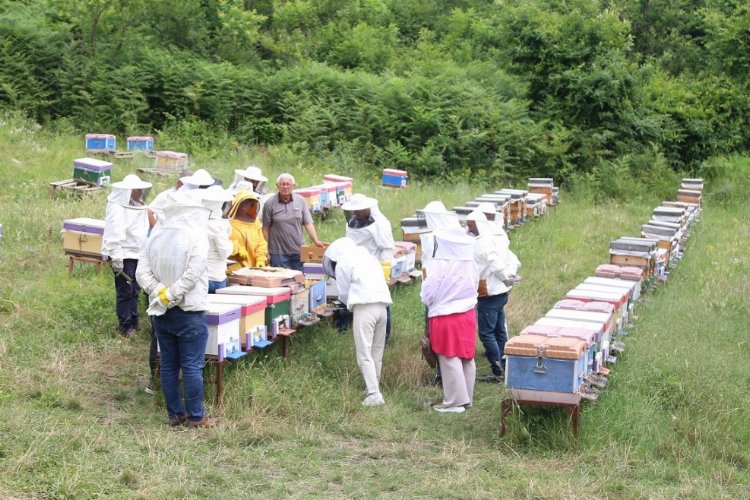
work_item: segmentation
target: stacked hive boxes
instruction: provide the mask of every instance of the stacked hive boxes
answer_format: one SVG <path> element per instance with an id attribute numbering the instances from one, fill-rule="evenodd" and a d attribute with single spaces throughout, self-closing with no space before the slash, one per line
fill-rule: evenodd
<path id="1" fill-rule="evenodd" d="M 618 354 L 624 351 L 625 345 L 621 338 L 627 335 L 625 328 L 642 291 L 648 287 L 656 273 L 665 278 L 668 268 L 676 264 L 675 255 L 681 253 L 690 224 L 695 220 L 700 209 L 699 204 L 680 201 L 664 203 L 653 212 L 651 221 L 641 227 L 642 238 L 621 237 L 610 244 L 610 263 L 597 266 L 596 273 L 568 292 L 565 299 L 560 301 L 542 318 L 508 341 L 505 348 L 505 381 L 513 398 L 526 401 L 553 402 L 563 404 L 576 403 L 583 399 L 596 399 L 601 389 L 605 387 L 609 369 L 607 365 L 616 362 Z M 703 183 L 700 179 L 689 179 L 691 188 Z"/>
<path id="2" fill-rule="evenodd" d="M 246 355 L 241 348 L 241 306 L 236 304 L 209 302 L 205 314 L 209 333 L 209 337 L 206 348 L 206 354 L 217 358 L 220 362 L 226 359 L 234 361 Z"/>
<path id="3" fill-rule="evenodd" d="M 504 189 L 490 193 L 486 193 L 466 202 L 464 206 L 456 206 L 451 209 L 457 216 L 460 223 L 464 225 L 469 213 L 476 209 L 481 203 L 491 203 L 496 209 L 495 219 L 500 225 L 509 230 L 519 226 L 531 218 L 540 217 L 547 213 L 547 208 L 559 202 L 558 190 L 554 188 L 552 179 L 531 178 L 529 190 L 515 189 Z M 415 214 L 401 219 L 401 226 L 404 241 L 410 242 L 416 245 L 415 251 L 416 261 L 421 263 L 421 238 L 430 232 L 425 217 L 421 210 L 417 210 Z M 557 200 L 551 204 L 551 199 Z M 536 191 L 531 190 L 532 185 Z"/>
<path id="4" fill-rule="evenodd" d="M 248 295 L 209 294 L 208 297 L 210 303 L 231 304 L 237 305 L 241 308 L 239 329 L 241 349 L 247 351 L 254 347 L 258 348 L 262 347 L 261 343 L 267 341 L 265 318 L 265 312 L 267 299 L 265 297 Z"/>

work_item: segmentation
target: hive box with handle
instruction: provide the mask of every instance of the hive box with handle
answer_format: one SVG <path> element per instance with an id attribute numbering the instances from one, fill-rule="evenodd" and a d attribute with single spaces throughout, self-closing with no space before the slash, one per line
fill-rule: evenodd
<path id="1" fill-rule="evenodd" d="M 405 170 L 392 169 L 387 168 L 383 170 L 382 177 L 382 182 L 384 186 L 387 186 L 399 188 L 405 188 L 407 184 L 408 174 Z"/>
<path id="2" fill-rule="evenodd" d="M 248 351 L 253 347 L 260 348 L 264 347 L 268 344 L 266 331 L 265 316 L 265 312 L 267 301 L 266 296 L 240 295 L 214 294 L 208 294 L 208 301 L 211 303 L 232 304 L 241 307 L 240 326 L 240 343 L 243 350 Z"/>
<path id="3" fill-rule="evenodd" d="M 561 327 L 550 325 L 545 325 L 536 324 L 525 327 L 519 335 L 538 335 L 548 337 L 570 337 L 585 341 L 588 347 L 586 374 L 584 377 L 591 373 L 595 373 L 595 360 L 597 349 L 597 344 L 593 330 L 567 327 Z"/>
<path id="4" fill-rule="evenodd" d="M 290 320 L 290 289 L 287 287 L 272 287 L 268 288 L 252 286 L 234 285 L 217 290 L 217 294 L 226 294 L 231 295 L 243 294 L 266 297 L 265 322 L 268 338 L 270 340 L 275 340 L 277 334 L 281 323 Z"/>
<path id="5" fill-rule="evenodd" d="M 512 388 L 569 393 L 576 393 L 583 383 L 587 368 L 587 359 L 588 347 L 586 341 L 574 338 L 560 337 L 547 337 L 536 335 L 520 335 L 510 339 L 505 346 L 506 367 L 505 374 L 506 387 Z"/>
<path id="6" fill-rule="evenodd" d="M 209 337 L 206 347 L 206 354 L 216 356 L 219 361 L 226 359 L 231 360 L 236 360 L 246 355 L 241 348 L 241 336 L 240 325 L 241 307 L 235 304 L 225 304 L 209 302 L 205 314 L 206 322 L 208 326 Z"/>
<path id="7" fill-rule="evenodd" d="M 111 182 L 112 169 L 113 163 L 93 158 L 80 158 L 73 161 L 73 178 L 77 180 L 81 180 L 97 186 L 108 186 Z"/>
<path id="8" fill-rule="evenodd" d="M 109 134 L 85 134 L 85 146 L 87 152 L 96 153 L 106 153 L 110 151 L 114 151 L 116 148 L 116 136 Z"/>
<path id="9" fill-rule="evenodd" d="M 589 322 L 576 319 L 568 319 L 545 316 L 537 320 L 534 324 L 536 326 L 548 326 L 580 329 L 592 331 L 594 335 L 595 345 L 593 352 L 593 371 L 598 372 L 603 365 L 609 358 L 609 349 L 611 341 L 611 337 L 604 323 Z"/>
<path id="10" fill-rule="evenodd" d="M 87 218 L 66 219 L 63 223 L 63 246 L 65 253 L 75 255 L 99 258 L 103 258 L 101 254 L 102 242 L 105 221 L 97 219 Z"/>
<path id="11" fill-rule="evenodd" d="M 127 151 L 149 151 L 153 150 L 154 142 L 153 137 L 149 136 L 131 136 L 126 138 L 127 144 Z"/>

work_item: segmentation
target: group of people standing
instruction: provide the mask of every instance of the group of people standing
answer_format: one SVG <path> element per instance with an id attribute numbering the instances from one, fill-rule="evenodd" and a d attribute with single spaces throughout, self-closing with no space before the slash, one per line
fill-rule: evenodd
<path id="1" fill-rule="evenodd" d="M 428 203 L 423 212 L 430 232 L 422 236 L 422 266 L 424 277 L 420 296 L 427 309 L 427 326 L 431 347 L 437 356 L 439 365 L 438 371 L 444 394 L 443 402 L 432 406 L 436 411 L 444 413 L 460 413 L 471 407 L 476 376 L 475 356 L 477 328 L 491 369 L 491 374 L 478 379 L 489 382 L 501 382 L 503 374 L 502 357 L 508 334 L 504 311 L 512 285 L 518 280 L 517 273 L 521 263 L 509 248 L 509 240 L 501 224 L 502 220 L 492 204 L 481 204 L 469 215 L 465 230 L 460 224 L 456 214 L 448 211 L 440 201 Z M 377 208 L 377 201 L 355 194 L 348 206 L 354 211 L 347 225 L 347 236 L 333 242 L 325 252 L 324 265 L 327 274 L 336 279 L 340 299 L 354 314 L 353 327 L 358 363 L 367 387 L 365 406 L 385 404 L 379 384 L 391 299 L 380 264 L 393 256 L 393 240 L 390 225 Z"/>
<path id="2" fill-rule="evenodd" d="M 215 422 L 204 413 L 202 372 L 208 333 L 205 315 L 208 294 L 226 286 L 228 260 L 242 266 L 263 266 L 270 262 L 280 267 L 301 268 L 299 253 L 304 240 L 301 229 L 305 227 L 316 245 L 322 246 L 303 198 L 293 192 L 295 181 L 291 174 L 282 174 L 277 181 L 278 193 L 265 195 L 263 186 L 267 179 L 256 166 L 236 170 L 233 183 L 226 189 L 205 170 L 183 171 L 174 187 L 162 192 L 147 206 L 144 194 L 152 186 L 133 173 L 113 185 L 107 201 L 102 252 L 110 260 L 115 279 L 116 307 L 120 336 L 133 337 L 139 326 L 138 300 L 142 290 L 148 297 L 148 313 L 152 327 L 152 343 L 149 363 L 153 378 L 157 360 L 157 342 L 160 353 L 160 381 L 167 405 L 170 424 L 197 427 L 212 426 Z M 182 395 L 180 389 L 180 374 L 182 378 Z M 154 391 L 150 383 L 147 392 Z"/>
<path id="3" fill-rule="evenodd" d="M 303 228 L 317 247 L 326 246 L 319 239 L 304 198 L 293 192 L 296 182 L 290 173 L 281 174 L 276 181 L 277 193 L 267 194 L 263 188 L 268 179 L 255 167 L 235 170 L 235 178 L 226 190 L 206 170 L 183 171 L 174 187 L 160 194 L 147 206 L 143 195 L 152 186 L 132 173 L 113 185 L 107 204 L 102 253 L 110 259 L 115 278 L 116 306 L 120 335 L 131 338 L 139 328 L 138 300 L 141 290 L 148 296 L 148 313 L 152 326 L 150 366 L 153 377 L 156 366 L 157 344 L 160 351 L 160 378 L 171 426 L 205 427 L 216 424 L 204 414 L 202 373 L 208 332 L 204 314 L 208 294 L 225 286 L 228 269 L 269 265 L 301 270 L 300 248 L 304 243 Z M 432 348 L 437 355 L 445 399 L 433 408 L 441 412 L 461 412 L 471 406 L 476 369 L 474 359 L 477 324 L 492 372 L 486 380 L 499 381 L 502 374 L 501 362 L 507 331 L 503 310 L 519 264 L 496 217 L 493 205 L 481 206 L 468 217 L 468 233 L 440 202 L 433 202 L 423 209 L 431 234 L 423 238 L 423 282 L 421 296 L 426 307 Z M 356 359 L 366 385 L 365 407 L 385 404 L 380 385 L 383 351 L 390 332 L 392 300 L 382 266 L 393 259 L 394 245 L 391 224 L 379 210 L 377 200 L 357 193 L 342 206 L 346 217 L 346 236 L 331 243 L 325 251 L 323 268 L 336 282 L 339 299 L 351 313 Z"/>

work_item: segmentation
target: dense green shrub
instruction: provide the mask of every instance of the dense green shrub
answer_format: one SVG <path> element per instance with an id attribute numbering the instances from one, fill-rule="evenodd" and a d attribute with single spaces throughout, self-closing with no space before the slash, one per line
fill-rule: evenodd
<path id="1" fill-rule="evenodd" d="M 656 186 L 672 171 L 695 170 L 709 157 L 750 149 L 747 55 L 734 43 L 745 44 L 747 9 L 717 0 L 683 0 L 672 2 L 574 0 L 567 2 L 536 0 L 422 2 L 410 0 L 165 0 L 161 2 L 103 2 L 96 0 L 0 2 L 0 106 L 20 110 L 37 121 L 77 127 L 81 132 L 139 133 L 162 131 L 160 144 L 180 142 L 193 133 L 211 137 L 192 137 L 210 148 L 236 140 L 248 144 L 285 144 L 316 154 L 351 152 L 374 167 L 401 167 L 423 176 L 459 177 L 473 174 L 496 180 L 541 175 L 592 186 L 616 197 L 628 196 L 628 188 L 617 181 L 624 171 Z"/>

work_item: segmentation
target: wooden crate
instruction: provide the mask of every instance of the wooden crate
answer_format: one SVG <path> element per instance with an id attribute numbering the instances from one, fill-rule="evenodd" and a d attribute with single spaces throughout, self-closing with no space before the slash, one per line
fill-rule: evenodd
<path id="1" fill-rule="evenodd" d="M 71 179 L 73 178 L 59 181 L 49 182 L 49 189 L 50 195 L 53 199 L 57 194 L 62 192 L 79 196 L 84 196 L 94 193 L 103 192 L 103 188 L 92 183 L 77 179 Z"/>

